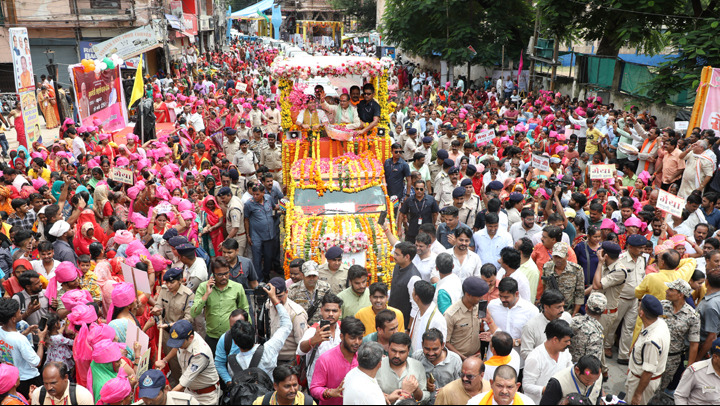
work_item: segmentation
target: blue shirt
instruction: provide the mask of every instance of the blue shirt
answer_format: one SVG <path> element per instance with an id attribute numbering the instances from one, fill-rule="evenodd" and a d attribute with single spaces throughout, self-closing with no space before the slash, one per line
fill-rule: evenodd
<path id="1" fill-rule="evenodd" d="M 265 193 L 263 203 L 257 203 L 254 198 L 247 201 L 244 207 L 244 213 L 249 222 L 250 228 L 249 232 L 252 240 L 261 241 L 266 241 L 274 239 L 277 235 L 273 213 L 272 197 Z"/>
<path id="2" fill-rule="evenodd" d="M 704 208 L 702 207 L 701 208 L 703 214 L 704 214 L 707 223 L 718 229 L 720 225 L 720 210 L 713 208 L 712 212 L 709 214 L 706 213 Z"/>
<path id="3" fill-rule="evenodd" d="M 404 182 L 405 178 L 410 177 L 411 173 L 409 166 L 401 157 L 398 160 L 396 164 L 392 158 L 388 158 L 384 164 L 385 180 L 386 178 L 388 196 L 397 196 L 400 201 L 404 196 Z"/>
<path id="4" fill-rule="evenodd" d="M 462 227 L 466 228 L 472 232 L 472 229 L 461 221 L 459 221 L 457 226 L 453 229 L 450 229 L 447 225 L 447 223 L 441 223 L 438 227 L 436 233 L 436 237 L 437 241 L 447 249 L 451 248 L 454 246 L 448 242 L 448 236 L 452 233 L 458 228 Z M 471 238 L 470 246 L 474 251 L 475 243 Z"/>

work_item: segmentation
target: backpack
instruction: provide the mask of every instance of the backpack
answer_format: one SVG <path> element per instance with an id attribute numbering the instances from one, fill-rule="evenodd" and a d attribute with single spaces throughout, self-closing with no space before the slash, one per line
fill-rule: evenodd
<path id="1" fill-rule="evenodd" d="M 233 374 L 232 385 L 221 401 L 221 405 L 252 404 L 257 398 L 274 391 L 273 382 L 266 372 L 258 368 L 264 352 L 264 348 L 261 344 L 256 350 L 247 369 L 243 369 L 239 364 L 236 357 L 228 357 L 228 362 Z"/>
<path id="2" fill-rule="evenodd" d="M 198 246 L 195 250 L 196 255 L 197 257 L 201 257 L 204 261 L 209 271 L 211 268 L 210 261 L 210 257 L 204 249 Z"/>
<path id="3" fill-rule="evenodd" d="M 69 405 L 78 405 L 76 393 L 76 383 L 69 383 Z M 44 404 L 47 392 L 43 385 L 40 389 L 39 400 L 39 404 Z"/>

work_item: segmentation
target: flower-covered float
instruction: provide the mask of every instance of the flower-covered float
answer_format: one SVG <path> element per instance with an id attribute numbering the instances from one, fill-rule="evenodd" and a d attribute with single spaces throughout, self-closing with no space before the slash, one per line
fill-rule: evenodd
<path id="1" fill-rule="evenodd" d="M 390 285 L 394 263 L 392 259 L 392 249 L 378 221 L 381 213 L 387 212 L 387 221 L 394 231 L 393 206 L 387 194 L 382 164 L 370 151 L 359 155 L 348 153 L 332 158 L 300 158 L 289 171 L 291 180 L 288 184 L 284 244 L 286 277 L 288 277 L 288 264 L 294 257 L 324 263 L 326 250 L 336 245 L 344 249 L 343 260 L 350 265 L 356 264 L 364 266 L 369 273 L 371 282 L 382 281 Z"/>
<path id="2" fill-rule="evenodd" d="M 370 150 L 381 162 L 390 157 L 391 140 L 388 133 L 388 127 L 391 110 L 388 101 L 388 76 L 394 65 L 393 61 L 388 58 L 381 59 L 366 57 L 342 56 L 297 56 L 292 58 L 278 59 L 271 65 L 271 74 L 277 79 L 280 90 L 281 124 L 285 134 L 291 134 L 283 142 L 283 166 L 288 169 L 298 160 L 307 157 L 335 158 L 347 152 L 360 154 Z M 365 83 L 372 83 L 376 90 L 375 99 L 381 107 L 381 115 L 379 125 L 365 136 L 354 136 L 351 131 L 346 131 L 342 126 L 328 125 L 322 131 L 302 130 L 294 122 L 300 110 L 305 109 L 303 96 L 306 85 L 303 81 L 318 77 L 358 77 L 358 83 L 352 83 L 361 87 Z M 290 181 L 290 171 L 286 169 L 283 173 L 286 181 Z M 297 133 L 300 137 L 291 137 Z"/>

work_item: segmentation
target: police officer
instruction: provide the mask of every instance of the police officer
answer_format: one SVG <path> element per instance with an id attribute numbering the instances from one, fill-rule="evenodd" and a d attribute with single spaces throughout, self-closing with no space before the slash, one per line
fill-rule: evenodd
<path id="1" fill-rule="evenodd" d="M 431 179 L 430 183 L 433 191 L 435 190 L 437 184 L 436 180 L 438 175 L 443 171 L 443 164 L 445 159 L 448 159 L 449 155 L 447 151 L 443 149 L 438 149 L 436 155 L 436 159 L 431 162 L 428 166 L 430 171 Z"/>
<path id="2" fill-rule="evenodd" d="M 152 311 L 153 315 L 157 316 L 161 316 L 165 325 L 171 325 L 181 319 L 192 321 L 190 310 L 194 301 L 194 293 L 186 286 L 182 284 L 183 274 L 183 270 L 179 268 L 172 268 L 167 271 L 163 277 L 165 283 L 162 287 Z M 163 360 L 168 363 L 171 371 L 170 380 L 170 384 L 173 386 L 177 385 L 179 377 L 181 373 L 181 369 L 176 356 L 177 350 L 170 350 Z M 163 346 L 167 346 L 168 334 L 163 334 Z"/>
<path id="3" fill-rule="evenodd" d="M 337 246 L 333 246 L 327 250 L 325 254 L 326 262 L 318 267 L 318 279 L 329 284 L 331 292 L 337 295 L 346 288 L 346 284 L 349 267 L 342 262 L 342 256 L 343 250 Z"/>
<path id="4" fill-rule="evenodd" d="M 662 304 L 656 297 L 646 294 L 641 301 L 638 312 L 643 328 L 630 354 L 628 377 L 626 384 L 627 399 L 631 400 L 630 404 L 647 404 L 660 385 L 660 379 L 665 370 L 670 346 L 670 332 L 664 320 L 660 318 L 664 313 Z"/>
<path id="5" fill-rule="evenodd" d="M 305 310 L 308 317 L 308 327 L 320 321 L 321 317 L 319 309 L 320 309 L 322 299 L 326 293 L 330 291 L 330 285 L 326 282 L 318 280 L 318 264 L 314 261 L 310 260 L 303 263 L 301 268 L 305 279 L 292 285 L 289 290 L 288 298 L 299 305 Z"/>
<path id="6" fill-rule="evenodd" d="M 666 389 L 674 377 L 678 368 L 682 363 L 682 355 L 687 348 L 684 342 L 689 341 L 690 346 L 688 366 L 694 363 L 700 339 L 700 318 L 697 312 L 685 300 L 692 295 L 692 289 L 688 283 L 681 278 L 671 282 L 667 282 L 666 300 L 662 300 L 663 310 L 663 318 L 667 324 L 671 334 L 670 346 L 668 352 L 668 358 L 665 372 L 664 372 L 658 392 Z"/>
<path id="7" fill-rule="evenodd" d="M 463 200 L 463 205 L 459 215 L 460 221 L 472 227 L 475 223 L 475 219 L 478 213 L 484 208 L 482 199 L 475 193 L 471 178 L 464 178 L 459 185 L 465 189 L 465 194 Z M 466 171 L 468 176 L 472 176 L 471 173 L 474 174 L 469 165 Z"/>
<path id="8" fill-rule="evenodd" d="M 603 328 L 600 322 L 601 316 L 606 309 L 607 303 L 607 299 L 602 293 L 596 292 L 592 292 L 587 299 L 585 306 L 586 314 L 573 317 L 570 326 L 574 333 L 569 349 L 574 363 L 578 362 L 581 357 L 585 355 L 592 355 L 599 359 L 603 364 L 603 370 L 606 375 L 607 371 L 604 360 L 603 347 Z"/>
<path id="9" fill-rule="evenodd" d="M 713 340 L 710 350 L 711 358 L 697 362 L 689 366 L 684 372 L 674 393 L 675 404 L 680 405 L 701 405 L 717 403 L 720 392 L 720 338 Z"/>
<path id="10" fill-rule="evenodd" d="M 200 404 L 214 405 L 218 404 L 220 392 L 218 383 L 219 377 L 214 362 L 212 352 L 209 346 L 201 336 L 195 334 L 191 323 L 184 319 L 175 323 L 170 330 L 170 337 L 167 343 L 168 347 L 178 349 L 178 360 L 182 369 L 182 374 L 179 379 L 179 383 L 172 390 L 189 394 L 195 397 Z"/>
<path id="11" fill-rule="evenodd" d="M 270 133 L 267 137 L 267 148 L 261 150 L 259 157 L 260 165 L 266 167 L 270 173 L 272 173 L 274 179 L 282 185 L 282 150 L 280 145 L 276 143 L 277 134 Z"/>
<path id="12" fill-rule="evenodd" d="M 199 401 L 191 395 L 183 392 L 171 391 L 169 386 L 166 385 L 166 378 L 162 371 L 155 369 L 150 369 L 142 374 L 138 381 L 139 390 L 137 395 L 142 399 L 135 405 L 199 405 Z"/>
<path id="13" fill-rule="evenodd" d="M 623 284 L 627 277 L 627 271 L 618 266 L 618 259 L 622 249 L 619 245 L 609 241 L 602 242 L 601 249 L 597 251 L 598 260 L 598 267 L 594 275 L 593 284 L 593 290 L 600 292 L 606 297 L 607 302 L 606 307 L 599 321 L 603 327 L 604 343 L 604 356 L 608 358 L 612 358 L 612 348 L 615 332 L 610 330 L 611 327 L 614 323 L 618 308 L 618 304 L 620 293 L 623 288 Z"/>
<path id="14" fill-rule="evenodd" d="M 248 148 L 250 142 L 246 139 L 240 139 L 240 148 L 232 159 L 232 163 L 237 167 L 240 174 L 248 180 L 255 181 L 257 176 L 255 176 L 259 162 L 254 152 Z"/>
<path id="15" fill-rule="evenodd" d="M 439 175 L 438 184 L 437 188 L 435 190 L 435 196 L 440 209 L 452 205 L 452 194 L 457 184 L 459 173 L 459 168 L 455 166 L 453 161 L 449 158 L 444 161 L 443 168 L 444 172 Z M 445 171 L 447 176 L 442 176 Z"/>

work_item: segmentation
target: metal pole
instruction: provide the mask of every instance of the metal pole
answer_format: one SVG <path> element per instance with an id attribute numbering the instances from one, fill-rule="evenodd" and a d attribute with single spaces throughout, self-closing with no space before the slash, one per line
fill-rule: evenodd
<path id="1" fill-rule="evenodd" d="M 528 91 L 532 91 L 533 87 L 535 68 L 536 49 L 539 33 L 539 23 L 541 16 L 540 7 L 536 7 L 536 13 L 534 30 L 532 43 L 532 47 L 530 51 L 531 59 L 529 70 L 529 78 Z"/>
<path id="2" fill-rule="evenodd" d="M 551 91 L 555 91 L 556 74 L 557 64 L 559 49 L 559 41 L 557 37 L 555 39 L 553 54 L 552 68 L 551 77 Z"/>

